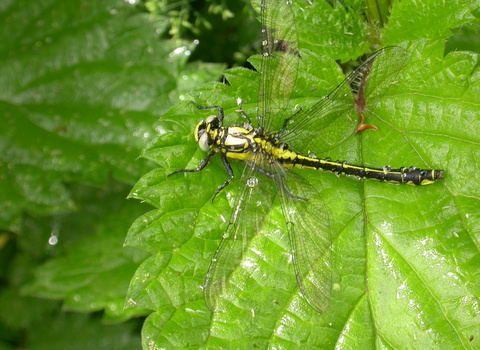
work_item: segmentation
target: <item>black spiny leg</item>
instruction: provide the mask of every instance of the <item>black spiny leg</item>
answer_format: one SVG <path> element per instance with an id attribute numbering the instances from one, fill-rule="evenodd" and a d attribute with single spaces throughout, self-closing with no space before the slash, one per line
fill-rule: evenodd
<path id="1" fill-rule="evenodd" d="M 240 113 L 243 118 L 247 120 L 248 124 L 252 125 L 250 124 L 252 124 L 250 117 L 242 110 L 244 109 L 240 109 L 240 110 L 235 111 L 239 113 Z"/>
<path id="2" fill-rule="evenodd" d="M 220 126 L 223 124 L 224 114 L 223 108 L 220 106 L 198 106 L 195 102 L 191 101 L 189 102 L 191 103 L 197 107 L 199 109 L 217 109 L 218 111 L 218 117 L 220 121 Z"/>
<path id="3" fill-rule="evenodd" d="M 218 187 L 212 199 L 212 203 L 216 197 L 218 193 L 231 183 L 234 177 L 234 173 L 233 170 L 232 170 L 227 158 L 223 153 L 220 153 L 221 158 L 225 168 L 229 176 L 229 179 L 224 183 L 220 186 Z"/>
<path id="4" fill-rule="evenodd" d="M 285 118 L 283 124 L 282 128 L 279 132 L 280 134 L 284 132 L 288 125 L 288 124 L 292 118 L 293 118 L 298 114 L 304 110 L 300 108 L 299 110 L 294 113 L 294 114 L 289 117 Z"/>
<path id="5" fill-rule="evenodd" d="M 252 125 L 252 122 L 250 118 L 245 112 L 243 109 L 243 100 L 239 99 L 238 106 L 241 108 L 235 112 L 240 113 L 243 118 L 247 120 L 248 124 Z"/>
<path id="6" fill-rule="evenodd" d="M 197 172 L 203 170 L 209 162 L 216 152 L 212 152 L 204 159 L 203 159 L 199 166 L 195 169 L 181 169 L 177 170 L 172 173 L 171 173 L 166 176 L 168 177 L 177 173 L 192 172 Z"/>

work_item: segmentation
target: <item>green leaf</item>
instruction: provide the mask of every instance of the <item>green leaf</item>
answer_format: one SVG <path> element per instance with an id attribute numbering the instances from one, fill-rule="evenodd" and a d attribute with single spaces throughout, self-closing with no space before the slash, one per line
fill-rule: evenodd
<path id="1" fill-rule="evenodd" d="M 134 349 L 139 347 L 139 325 L 142 319 L 131 320 L 121 325 L 104 327 L 99 323 L 117 323 L 149 313 L 146 309 L 124 309 L 125 296 L 131 276 L 148 254 L 137 249 L 123 247 L 125 232 L 137 216 L 145 214 L 146 208 L 139 203 L 124 204 L 129 188 L 119 182 L 132 183 L 153 167 L 151 162 L 136 159 L 146 144 L 164 132 L 157 118 L 175 103 L 190 98 L 187 93 L 195 85 L 219 78 L 223 65 L 203 63 L 186 63 L 197 42 L 175 42 L 162 39 L 167 24 L 164 18 L 139 14 L 139 8 L 124 0 L 39 1 L 9 0 L 0 3 L 0 198 L 0 307 L 0 348 L 62 349 L 77 347 L 83 349 Z M 97 314 L 92 316 L 81 316 L 61 311 L 66 309 Z M 31 296 L 36 295 L 58 300 L 53 301 Z"/>
<path id="2" fill-rule="evenodd" d="M 0 131 L 0 193 L 3 199 L 0 209 L 0 226 L 18 228 L 21 212 L 26 211 L 33 215 L 47 215 L 73 210 L 75 205 L 64 183 L 79 182 L 105 186 L 110 175 L 121 181 L 132 183 L 152 166 L 148 162 L 136 160 L 142 148 L 158 134 L 153 124 L 173 103 L 182 100 L 193 85 L 212 79 L 220 73 L 221 65 L 197 64 L 187 65 L 186 61 L 195 45 L 158 39 L 168 22 L 160 17 L 152 18 L 135 12 L 133 7 L 124 1 L 110 0 L 100 2 L 76 0 L 58 4 L 50 0 L 37 1 L 33 6 L 29 1 L 19 0 L 10 2 L 0 8 L 0 33 L 3 39 L 0 47 L 0 119 L 3 126 Z"/>
<path id="3" fill-rule="evenodd" d="M 2 311 L 0 315 L 0 324 L 10 330 L 10 336 L 14 338 L 14 332 L 11 330 L 20 329 L 27 329 L 31 328 L 33 324 L 37 324 L 45 321 L 43 320 L 58 311 L 60 305 L 58 301 L 46 300 L 42 300 L 34 297 L 22 295 L 19 289 L 21 282 L 26 277 L 27 273 L 37 266 L 34 261 L 28 258 L 28 254 L 19 254 L 14 261 L 10 261 L 8 265 L 9 269 L 8 274 L 15 277 L 9 279 L 9 284 L 7 288 L 3 288 L 0 292 L 0 307 Z M 2 256 L 5 252 L 2 249 Z M 4 276 L 6 281 L 8 276 Z"/>
<path id="4" fill-rule="evenodd" d="M 451 35 L 451 29 L 475 22 L 475 17 L 473 11 L 478 10 L 479 4 L 478 0 L 456 0 L 441 2 L 433 0 L 419 2 L 413 1 L 399 1 L 392 10 L 391 14 L 391 18 L 387 27 L 384 32 L 384 40 L 388 43 L 398 43 L 407 40 L 425 39 L 438 40 L 445 39 Z"/>
<path id="5" fill-rule="evenodd" d="M 480 30 L 480 24 L 473 24 L 475 25 L 461 27 L 453 31 L 454 35 L 447 40 L 446 47 L 446 52 L 450 52 L 459 50 L 462 51 L 472 51 L 480 54 L 480 37 L 477 35 Z"/>
<path id="6" fill-rule="evenodd" d="M 104 349 L 133 350 L 140 349 L 140 341 L 139 337 L 134 335 L 136 324 L 131 322 L 117 325 L 110 325 L 106 326 L 101 324 L 99 319 L 92 315 L 88 315 L 63 313 L 49 322 L 45 322 L 34 329 L 34 330 L 27 340 L 28 348 L 34 350 L 53 350 L 70 349 L 74 350 L 87 349 Z"/>
<path id="7" fill-rule="evenodd" d="M 63 309 L 68 311 L 87 312 L 105 310 L 104 322 L 120 322 L 135 316 L 148 314 L 148 310 L 136 309 L 124 310 L 125 295 L 131 278 L 141 261 L 145 259 L 146 253 L 134 248 L 122 248 L 124 233 L 134 218 L 142 214 L 146 208 L 138 203 L 118 200 L 125 197 L 125 192 L 113 193 L 105 193 L 94 191 L 89 195 L 97 199 L 96 205 L 89 204 L 76 213 L 65 216 L 56 222 L 59 228 L 72 225 L 90 233 L 76 242 L 72 242 L 64 252 L 36 269 L 34 280 L 23 287 L 23 293 L 42 298 L 63 300 Z M 86 203 L 92 203 L 92 199 L 84 195 Z M 86 226 L 84 218 L 89 218 L 90 222 Z M 60 235 L 59 240 L 64 240 Z M 82 188 L 82 192 L 87 191 Z"/>
<path id="8" fill-rule="evenodd" d="M 340 177 L 327 173 L 304 171 L 304 177 L 318 189 L 328 209 L 334 238 L 333 283 L 329 310 L 322 314 L 315 312 L 302 297 L 297 286 L 291 261 L 288 239 L 279 206 L 272 211 L 248 251 L 248 260 L 255 268 L 240 266 L 233 277 L 247 281 L 225 313 L 212 314 L 203 303 L 202 287 L 206 271 L 227 225 L 238 184 L 236 180 L 218 195 L 213 204 L 210 200 L 215 191 L 228 177 L 218 156 L 201 172 L 165 176 L 177 169 L 195 169 L 206 154 L 197 149 L 191 133 L 197 122 L 216 112 L 199 110 L 189 103 L 179 104 L 164 115 L 162 121 L 170 131 L 151 143 L 144 151 L 144 156 L 158 163 L 160 168 L 144 176 L 129 195 L 154 205 L 156 209 L 137 220 L 129 232 L 126 243 L 149 251 L 152 255 L 138 270 L 129 290 L 129 304 L 157 310 L 146 321 L 143 334 L 144 348 L 268 348 L 348 348 L 361 349 L 384 348 L 477 348 L 480 340 L 478 298 L 480 294 L 480 213 L 480 179 L 477 163 L 480 153 L 479 56 L 471 52 L 455 52 L 444 56 L 444 40 L 451 27 L 474 22 L 471 10 L 479 3 L 448 4 L 451 16 L 444 21 L 430 18 L 429 27 L 414 33 L 412 23 L 422 23 L 427 13 L 445 14 L 434 3 L 396 2 L 382 40 L 387 44 L 402 43 L 410 55 L 407 65 L 367 121 L 379 127 L 379 132 L 367 131 L 354 135 L 324 156 L 377 167 L 388 165 L 396 168 L 406 166 L 445 170 L 445 179 L 429 186 L 404 186 Z M 345 15 L 345 10 L 317 11 L 305 5 L 304 17 L 312 16 L 308 25 L 297 21 L 301 47 L 309 47 L 313 52 L 301 51 L 302 61 L 291 107 L 322 97 L 341 81 L 341 75 L 332 58 L 340 58 L 337 51 L 328 59 L 314 44 L 315 23 L 325 23 L 334 15 Z M 254 118 L 256 99 L 256 74 L 242 67 L 225 72 L 229 85 L 218 84 L 203 85 L 191 92 L 198 106 L 224 106 L 226 124 L 242 121 L 235 99 L 242 97 L 244 111 Z M 362 46 L 363 37 L 342 55 L 344 59 L 354 56 L 359 45 L 365 53 L 369 45 Z M 231 161 L 237 180 L 242 171 L 242 165 Z M 321 43 L 326 38 L 319 29 L 316 40 Z"/>
<path id="9" fill-rule="evenodd" d="M 362 55 L 369 48 L 368 37 L 369 33 L 367 24 L 359 12 L 349 10 L 338 2 L 333 6 L 324 1 L 315 1 L 309 6 L 305 6 L 305 9 L 301 11 L 296 11 L 297 26 L 302 44 L 302 48 L 309 49 L 323 55 L 327 55 L 343 62 L 355 59 Z"/>

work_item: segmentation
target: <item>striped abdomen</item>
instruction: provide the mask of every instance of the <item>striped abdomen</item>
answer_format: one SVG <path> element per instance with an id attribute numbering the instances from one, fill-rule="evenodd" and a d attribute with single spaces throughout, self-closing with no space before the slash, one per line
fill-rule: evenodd
<path id="1" fill-rule="evenodd" d="M 404 167 L 397 169 L 391 169 L 388 165 L 381 169 L 367 167 L 363 166 L 353 165 L 346 162 L 332 161 L 328 158 L 324 159 L 316 159 L 307 157 L 300 155 L 296 155 L 296 157 L 281 158 L 280 162 L 287 167 L 303 168 L 328 171 L 339 174 L 361 178 L 376 179 L 374 180 L 413 185 L 427 185 L 432 183 L 437 180 L 443 179 L 443 170 L 424 170 L 413 167 Z"/>

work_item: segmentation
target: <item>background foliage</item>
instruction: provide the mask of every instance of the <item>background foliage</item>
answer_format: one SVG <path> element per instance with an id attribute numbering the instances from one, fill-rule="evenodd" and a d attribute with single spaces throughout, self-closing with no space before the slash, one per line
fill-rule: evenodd
<path id="1" fill-rule="evenodd" d="M 348 62 L 381 43 L 406 45 L 411 55 L 395 99 L 388 99 L 378 109 L 394 119 L 381 119 L 380 133 L 366 133 L 343 144 L 329 156 L 378 165 L 414 165 L 445 168 L 447 180 L 427 188 L 402 188 L 319 175 L 319 189 L 326 200 L 336 237 L 337 293 L 327 314 L 315 314 L 299 297 L 293 276 L 286 266 L 284 280 L 246 290 L 239 300 L 257 300 L 265 306 L 254 314 L 240 302 L 234 313 L 213 316 L 205 307 L 200 289 L 208 264 L 224 228 L 221 216 L 229 218 L 230 206 L 226 193 L 210 204 L 211 194 L 225 178 L 219 161 L 200 174 L 166 180 L 164 174 L 177 168 L 192 167 L 204 156 L 191 139 L 192 127 L 204 116 L 186 101 L 224 105 L 230 118 L 235 118 L 235 99 L 241 95 L 249 109 L 255 105 L 256 73 L 237 68 L 224 74 L 232 86 L 202 83 L 219 79 L 225 65 L 206 62 L 238 64 L 258 48 L 258 28 L 251 9 L 242 2 L 182 2 L 178 11 L 169 0 L 133 5 L 123 1 L 8 1 L 0 4 L 0 120 L 0 208 L 0 349 L 140 349 L 140 330 L 143 326 L 143 348 L 309 347 L 398 348 L 477 348 L 480 337 L 478 330 L 480 199 L 478 165 L 480 137 L 479 76 L 478 1 L 396 1 L 387 26 L 380 34 L 364 19 L 364 1 L 344 1 L 344 6 L 320 1 L 294 3 L 302 47 L 316 53 L 306 60 L 298 95 L 316 88 L 308 97 L 320 97 L 341 82 L 342 74 L 333 60 Z M 263 268 L 267 275 L 278 267 L 287 251 L 279 236 L 277 244 L 262 253 L 272 266 Z M 132 186 L 145 173 L 130 194 L 154 206 L 125 200 Z M 278 299 L 275 305 L 265 304 L 273 292 Z M 127 231 L 134 221 L 127 238 L 128 247 L 122 246 Z M 274 212 L 271 222 L 282 219 Z M 204 21 L 195 23 L 193 14 Z"/>

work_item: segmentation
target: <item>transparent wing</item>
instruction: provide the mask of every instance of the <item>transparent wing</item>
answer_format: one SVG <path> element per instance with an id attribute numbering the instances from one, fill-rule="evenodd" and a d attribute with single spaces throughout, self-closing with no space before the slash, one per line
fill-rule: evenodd
<path id="1" fill-rule="evenodd" d="M 356 131 L 360 120 L 359 113 L 367 114 L 373 110 L 379 99 L 383 97 L 392 84 L 396 83 L 396 77 L 405 64 L 407 56 L 406 50 L 399 47 L 388 47 L 374 53 L 353 72 L 334 90 L 326 97 L 292 117 L 287 126 L 279 135 L 283 142 L 287 142 L 291 148 L 300 153 L 306 154 L 312 152 L 318 155 L 338 145 Z"/>
<path id="2" fill-rule="evenodd" d="M 271 210 L 276 193 L 273 181 L 255 170 L 256 156 L 250 162 L 245 168 L 241 178 L 238 193 L 228 226 L 212 261 L 204 283 L 204 296 L 207 306 L 212 312 L 225 310 L 226 306 L 234 300 L 239 290 L 243 288 L 242 278 L 234 275 L 235 270 L 239 269 L 243 270 L 241 275 L 248 275 L 248 269 L 256 269 L 251 264 L 245 265 L 244 256 L 254 237 L 258 233 Z"/>
<path id="3" fill-rule="evenodd" d="M 228 304 L 234 302 L 239 291 L 243 290 L 246 280 L 257 268 L 254 261 L 246 261 L 247 250 L 252 246 L 252 240 L 261 229 L 272 208 L 275 196 L 280 195 L 288 232 L 297 282 L 302 293 L 309 304 L 320 313 L 328 309 L 331 289 L 331 236 L 327 211 L 317 191 L 302 177 L 274 162 L 269 164 L 268 169 L 257 170 L 257 165 L 265 164 L 258 155 L 245 168 L 240 182 L 239 193 L 225 233 L 212 261 L 204 283 L 204 295 L 207 306 L 212 312 L 225 311 Z M 262 174 L 266 171 L 272 173 L 275 181 Z M 235 274 L 235 270 L 241 270 L 240 274 Z"/>
<path id="4" fill-rule="evenodd" d="M 356 95 L 356 100 L 362 100 L 364 95 L 367 104 L 366 107 L 372 110 L 378 102 L 386 93 L 391 86 L 397 83 L 397 78 L 398 74 L 405 65 L 407 61 L 408 54 L 403 48 L 394 46 L 387 47 L 372 54 L 355 72 L 360 71 L 362 78 L 359 85 L 355 79 L 351 79 L 351 86 Z"/>
<path id="5" fill-rule="evenodd" d="M 276 164 L 278 168 L 276 174 L 282 204 L 282 208 L 285 218 L 291 246 L 296 277 L 300 290 L 307 301 L 317 312 L 325 312 L 328 307 L 330 298 L 332 269 L 331 261 L 332 255 L 332 242 L 328 212 L 318 193 L 310 183 L 299 175 Z"/>
<path id="6" fill-rule="evenodd" d="M 282 125 L 285 118 L 285 111 L 296 82 L 299 61 L 298 48 L 298 39 L 296 27 L 290 1 L 282 0 L 262 0 L 261 11 L 263 56 L 261 64 L 258 94 L 258 111 L 257 117 L 258 125 L 266 130 L 278 130 Z"/>

